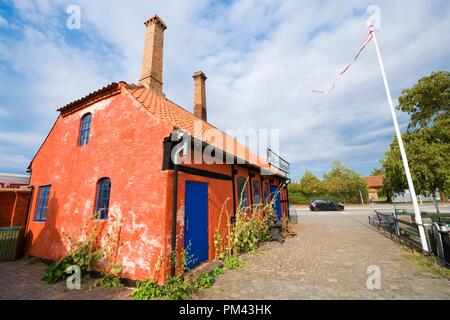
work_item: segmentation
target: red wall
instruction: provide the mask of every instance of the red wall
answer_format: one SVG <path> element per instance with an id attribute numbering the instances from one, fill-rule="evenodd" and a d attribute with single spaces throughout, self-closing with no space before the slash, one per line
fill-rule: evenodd
<path id="1" fill-rule="evenodd" d="M 97 182 L 102 177 L 111 178 L 111 189 L 108 220 L 104 222 L 104 233 L 113 227 L 114 221 L 122 220 L 117 260 L 124 267 L 122 276 L 134 279 L 149 279 L 159 255 L 166 255 L 166 206 L 167 186 L 168 172 L 161 171 L 162 164 L 163 140 L 173 130 L 170 126 L 154 117 L 131 98 L 127 92 L 121 94 L 95 104 L 65 117 L 59 117 L 53 129 L 32 163 L 32 174 L 30 183 L 36 188 L 32 201 L 30 221 L 28 227 L 27 250 L 29 254 L 53 260 L 63 257 L 68 252 L 68 244 L 64 232 L 77 235 L 81 227 L 90 219 L 95 209 Z M 46 222 L 35 222 L 33 218 L 38 192 L 38 186 L 52 185 Z M 81 117 L 88 112 L 92 112 L 92 121 L 88 146 L 77 147 Z"/>
<path id="2" fill-rule="evenodd" d="M 33 161 L 30 184 L 36 188 L 32 199 L 26 246 L 26 251 L 31 255 L 53 260 L 61 259 L 70 249 L 65 232 L 78 239 L 82 238 L 81 228 L 92 218 L 95 208 L 97 181 L 105 176 L 111 180 L 111 188 L 108 220 L 102 222 L 101 241 L 105 242 L 120 220 L 122 225 L 115 263 L 123 264 L 123 277 L 140 280 L 152 278 L 159 257 L 163 259 L 157 279 L 161 283 L 170 272 L 171 236 L 173 187 L 172 183 L 173 171 L 162 171 L 163 153 L 163 139 L 172 133 L 173 128 L 147 111 L 124 90 L 122 93 L 64 117 L 60 116 L 51 132 Z M 208 182 L 209 197 L 209 259 L 214 259 L 215 250 L 214 237 L 223 205 L 228 197 L 226 208 L 231 215 L 233 207 L 232 182 L 192 175 L 180 171 L 178 183 L 177 228 L 179 254 L 183 245 L 185 186 L 186 181 Z M 34 215 L 39 186 L 52 185 L 46 222 L 34 222 Z M 89 112 L 93 113 L 88 146 L 78 147 L 78 142 L 81 116 Z M 231 165 L 204 165 L 193 165 L 193 167 L 232 176 Z M 221 221 L 220 231 L 226 236 L 227 223 L 225 211 Z M 236 167 L 238 171 L 236 178 L 236 190 L 238 176 L 248 177 L 248 169 Z M 260 179 L 259 173 L 255 172 L 256 179 Z M 236 191 L 236 205 L 239 196 Z M 98 269 L 106 269 L 103 264 Z"/>
<path id="3" fill-rule="evenodd" d="M 216 248 L 214 242 L 214 234 L 218 229 L 225 241 L 227 234 L 227 212 L 230 219 L 234 214 L 233 202 L 232 181 L 215 179 L 179 172 L 178 185 L 177 236 L 177 240 L 178 258 L 181 258 L 180 252 L 184 245 L 184 221 L 185 189 L 185 181 L 190 181 L 203 182 L 208 184 L 208 230 L 209 260 L 215 259 Z M 194 168 L 222 174 L 232 176 L 232 165 L 220 164 L 209 165 L 203 164 L 201 165 L 188 165 Z M 240 176 L 246 179 L 249 177 L 249 170 L 243 167 L 233 166 L 237 172 L 235 176 L 235 192 L 236 206 L 239 206 L 239 196 L 237 186 L 237 180 Z M 269 181 L 269 177 L 260 175 L 258 171 L 252 170 L 251 172 L 254 176 L 251 181 L 257 180 L 260 184 L 262 180 Z M 170 213 L 166 222 L 167 228 L 167 235 L 171 234 L 171 212 L 172 204 L 168 204 Z M 287 207 L 282 204 L 283 218 L 287 217 Z M 281 182 L 276 178 L 272 178 L 272 185 L 277 185 Z M 285 190 L 281 190 L 281 199 L 285 198 Z M 249 193 L 249 206 L 254 196 Z M 262 184 L 260 187 L 262 198 Z M 167 240 L 170 241 L 170 236 Z M 170 272 L 168 267 L 167 272 Z"/>
<path id="4" fill-rule="evenodd" d="M 29 203 L 31 191 L 26 189 L 25 190 L 11 189 L 0 190 L 0 227 L 17 227 L 19 226 L 24 227 L 26 222 L 27 211 Z"/>

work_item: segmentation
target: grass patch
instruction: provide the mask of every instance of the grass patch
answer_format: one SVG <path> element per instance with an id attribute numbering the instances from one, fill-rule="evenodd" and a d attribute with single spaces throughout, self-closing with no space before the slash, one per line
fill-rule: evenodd
<path id="1" fill-rule="evenodd" d="M 187 283 L 183 277 L 169 277 L 165 285 L 160 285 L 152 280 L 138 282 L 136 288 L 132 293 L 132 298 L 135 300 L 146 300 L 162 298 L 169 300 L 191 300 L 191 295 L 198 292 L 202 289 L 210 288 L 214 284 L 216 277 L 226 272 L 223 268 L 216 268 L 208 273 L 202 273 L 197 280 L 191 283 Z"/>
<path id="2" fill-rule="evenodd" d="M 101 273 L 101 277 L 98 279 L 96 279 L 93 285 L 93 288 L 101 287 L 104 289 L 116 289 L 122 287 L 122 285 L 120 281 L 120 277 L 116 275 Z"/>
<path id="3" fill-rule="evenodd" d="M 403 256 L 408 260 L 413 262 L 421 268 L 422 270 L 433 273 L 438 274 L 450 280 L 450 269 L 448 269 L 442 266 L 440 266 L 437 258 L 433 256 L 426 256 L 421 254 L 409 253 L 404 253 Z"/>
<path id="4" fill-rule="evenodd" d="M 227 256 L 224 260 L 223 262 L 226 269 L 235 269 L 243 267 L 245 264 L 239 257 L 235 256 Z"/>

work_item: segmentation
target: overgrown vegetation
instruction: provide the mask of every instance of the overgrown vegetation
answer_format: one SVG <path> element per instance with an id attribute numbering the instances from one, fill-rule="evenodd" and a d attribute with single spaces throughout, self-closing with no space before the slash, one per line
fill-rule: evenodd
<path id="1" fill-rule="evenodd" d="M 344 203 L 361 203 L 361 194 L 366 203 L 368 199 L 368 189 L 367 184 L 363 178 L 356 172 L 346 167 L 338 161 L 333 161 L 331 172 L 325 173 L 322 180 L 318 179 L 311 171 L 306 171 L 304 175 L 299 182 L 294 182 L 289 185 L 289 199 L 292 204 L 308 204 L 311 200 L 319 198 L 324 198 Z"/>
<path id="2" fill-rule="evenodd" d="M 172 300 L 189 300 L 192 294 L 199 292 L 200 289 L 210 288 L 213 284 L 217 276 L 222 274 L 226 271 L 221 268 L 216 268 L 208 273 L 201 274 L 196 281 L 189 283 L 181 276 L 171 277 L 168 278 L 165 285 L 159 285 L 154 280 L 150 280 L 138 282 L 136 288 L 132 293 L 132 298 L 135 300 L 147 300 L 161 298 Z"/>
<path id="3" fill-rule="evenodd" d="M 101 257 L 101 251 L 94 249 L 94 242 L 98 234 L 99 226 L 97 223 L 92 229 L 87 240 L 83 241 L 74 241 L 72 237 L 68 235 L 66 235 L 70 243 L 71 249 L 70 253 L 60 260 L 50 265 L 46 271 L 42 279 L 45 283 L 52 284 L 58 282 L 67 278 L 69 274 L 65 271 L 71 266 L 77 266 L 80 268 L 82 275 L 87 275 L 91 272 L 93 263 Z"/>
<path id="4" fill-rule="evenodd" d="M 231 223 L 231 217 L 226 206 L 228 199 L 225 201 L 220 214 L 218 224 L 214 234 L 214 241 L 216 252 L 216 257 L 223 261 L 225 261 L 231 257 L 244 253 L 254 251 L 260 243 L 267 241 L 270 237 L 270 231 L 268 225 L 268 219 L 276 219 L 273 206 L 277 194 L 271 195 L 266 204 L 256 204 L 246 207 L 244 198 L 249 180 L 247 180 L 241 193 L 238 207 L 236 209 L 235 222 L 233 226 Z M 224 214 L 227 222 L 225 240 L 222 236 L 221 229 Z"/>
<path id="5" fill-rule="evenodd" d="M 243 261 L 236 256 L 227 256 L 224 260 L 223 262 L 226 269 L 237 269 L 242 267 L 245 265 Z"/>
<path id="6" fill-rule="evenodd" d="M 96 279 L 93 285 L 93 288 L 100 287 L 104 288 L 105 289 L 113 289 L 120 288 L 122 285 L 119 276 L 110 274 L 102 273 L 101 272 L 101 277 L 98 279 Z"/>
<path id="7" fill-rule="evenodd" d="M 136 300 L 145 300 L 162 298 L 172 300 L 185 300 L 190 299 L 191 295 L 200 291 L 201 289 L 210 288 L 217 277 L 226 272 L 227 269 L 236 269 L 244 266 L 244 262 L 237 256 L 242 253 L 253 251 L 257 248 L 260 243 L 270 238 L 270 231 L 268 227 L 267 220 L 275 218 L 273 207 L 273 200 L 265 205 L 261 204 L 250 206 L 244 206 L 244 201 L 241 200 L 236 211 L 235 224 L 232 226 L 231 217 L 227 209 L 227 205 L 229 198 L 224 202 L 214 234 L 215 257 L 223 262 L 224 268 L 215 268 L 211 272 L 201 274 L 195 281 L 189 282 L 183 277 L 183 272 L 186 271 L 186 264 L 191 258 L 188 253 L 189 249 L 182 251 L 181 262 L 182 264 L 180 269 L 184 271 L 177 276 L 171 277 L 167 280 L 165 285 L 160 285 L 155 281 L 156 277 L 146 281 L 138 282 L 136 288 L 132 294 L 132 298 Z M 240 198 L 243 199 L 243 195 L 248 182 L 247 181 Z M 276 195 L 272 195 L 274 200 Z M 223 225 L 224 220 L 227 222 Z"/>
<path id="8" fill-rule="evenodd" d="M 437 258 L 433 256 L 426 256 L 422 254 L 408 253 L 404 253 L 403 256 L 407 259 L 414 262 L 415 263 L 425 271 L 430 272 L 432 272 L 438 274 L 447 278 L 450 280 L 450 269 L 448 269 L 440 265 Z"/>
<path id="9" fill-rule="evenodd" d="M 60 260 L 50 265 L 44 274 L 42 280 L 47 283 L 52 284 L 64 280 L 71 274 L 66 272 L 70 266 L 75 266 L 79 267 L 83 277 L 90 275 L 95 263 L 102 262 L 109 267 L 109 273 L 102 273 L 102 278 L 95 280 L 94 287 L 115 288 L 120 286 L 120 275 L 122 271 L 122 265 L 115 263 L 117 254 L 118 244 L 121 227 L 121 222 L 110 216 L 110 227 L 103 240 L 103 245 L 100 245 L 99 237 L 105 222 L 97 220 L 95 215 L 85 223 L 79 230 L 79 240 L 75 240 L 75 237 L 67 232 L 64 233 L 67 239 L 69 247 L 69 253 Z"/>

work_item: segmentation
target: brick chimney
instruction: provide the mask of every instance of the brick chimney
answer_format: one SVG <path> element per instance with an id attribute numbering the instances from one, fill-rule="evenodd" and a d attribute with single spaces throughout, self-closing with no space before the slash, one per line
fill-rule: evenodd
<path id="1" fill-rule="evenodd" d="M 142 85 L 148 88 L 152 88 L 162 93 L 163 79 L 163 57 L 164 35 L 164 31 L 167 27 L 160 17 L 156 15 L 144 22 L 147 29 L 145 39 L 143 60 L 141 68 L 141 76 L 139 82 Z"/>
<path id="2" fill-rule="evenodd" d="M 202 120 L 207 121 L 206 98 L 206 93 L 205 82 L 207 78 L 202 71 L 194 72 L 193 79 L 194 77 L 194 115 Z"/>

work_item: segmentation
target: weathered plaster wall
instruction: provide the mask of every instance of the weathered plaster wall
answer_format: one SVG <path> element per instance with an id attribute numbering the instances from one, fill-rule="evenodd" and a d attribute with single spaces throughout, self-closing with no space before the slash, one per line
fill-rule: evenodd
<path id="1" fill-rule="evenodd" d="M 31 184 L 37 188 L 32 200 L 31 215 L 34 214 L 39 186 L 51 184 L 51 190 L 48 213 L 46 222 L 36 222 L 31 218 L 28 226 L 27 251 L 33 255 L 49 259 L 59 259 L 67 253 L 68 246 L 64 232 L 80 236 L 80 228 L 90 219 L 95 209 L 97 181 L 103 177 L 111 178 L 111 187 L 109 217 L 104 226 L 103 237 L 112 226 L 113 221 L 121 220 L 122 228 L 120 234 L 117 262 L 123 265 L 123 276 L 134 279 L 145 279 L 149 278 L 159 256 L 165 254 L 166 224 L 167 204 L 167 172 L 161 171 L 162 163 L 163 139 L 173 130 L 170 126 L 154 117 L 131 98 L 128 93 L 124 92 L 64 117 L 60 116 L 48 138 L 32 163 Z M 77 145 L 79 134 L 81 116 L 89 112 L 93 113 L 89 140 L 89 144 L 81 147 Z M 160 281 L 165 273 L 162 269 Z"/>

